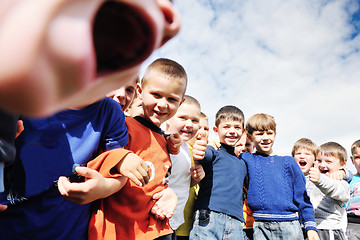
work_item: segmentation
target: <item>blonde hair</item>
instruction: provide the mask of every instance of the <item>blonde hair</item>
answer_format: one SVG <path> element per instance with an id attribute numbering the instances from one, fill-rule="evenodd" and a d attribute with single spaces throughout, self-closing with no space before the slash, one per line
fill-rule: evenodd
<path id="1" fill-rule="evenodd" d="M 147 68 L 141 82 L 141 86 L 144 87 L 151 79 L 148 78 L 149 73 L 153 71 L 156 71 L 163 74 L 165 76 L 173 81 L 175 80 L 176 81 L 180 84 L 184 85 L 184 89 L 186 89 L 187 85 L 187 75 L 185 69 L 178 63 L 172 60 L 165 58 L 159 58 L 152 62 Z"/>
<path id="2" fill-rule="evenodd" d="M 360 148 L 360 139 L 356 141 L 352 144 L 351 149 L 351 154 L 353 155 L 356 148 Z"/>
<path id="3" fill-rule="evenodd" d="M 305 149 L 309 151 L 316 157 L 316 154 L 318 147 L 313 141 L 307 138 L 302 138 L 298 140 L 297 140 L 294 145 L 292 149 L 292 154 L 293 158 L 295 156 L 295 152 L 300 149 Z"/>
<path id="4" fill-rule="evenodd" d="M 335 142 L 328 142 L 319 146 L 318 150 L 317 151 L 317 155 L 320 154 L 322 154 L 326 156 L 331 156 L 339 159 L 340 161 L 340 163 L 346 163 L 347 159 L 347 154 L 346 149 L 339 144 Z"/>
<path id="5" fill-rule="evenodd" d="M 275 121 L 273 117 L 267 114 L 261 113 L 253 115 L 249 118 L 246 124 L 246 130 L 250 135 L 255 131 L 265 131 L 272 130 L 276 132 L 276 125 Z"/>

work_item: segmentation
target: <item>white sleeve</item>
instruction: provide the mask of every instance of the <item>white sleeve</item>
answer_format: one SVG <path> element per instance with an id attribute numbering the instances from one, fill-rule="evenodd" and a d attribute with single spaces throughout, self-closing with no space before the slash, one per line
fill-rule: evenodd
<path id="1" fill-rule="evenodd" d="M 320 176 L 319 182 L 314 184 L 324 193 L 324 194 L 330 197 L 339 201 L 343 202 L 344 204 L 348 202 L 350 198 L 350 187 L 348 183 L 344 180 L 335 180 L 328 177 L 322 174 Z"/>

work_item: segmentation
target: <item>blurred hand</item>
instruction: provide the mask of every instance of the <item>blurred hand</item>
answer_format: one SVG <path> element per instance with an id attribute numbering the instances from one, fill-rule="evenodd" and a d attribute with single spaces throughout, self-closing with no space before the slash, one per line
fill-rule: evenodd
<path id="1" fill-rule="evenodd" d="M 338 171 L 333 173 L 330 173 L 328 176 L 332 179 L 337 180 L 341 180 L 343 179 L 345 175 L 345 171 L 341 170 Z"/>

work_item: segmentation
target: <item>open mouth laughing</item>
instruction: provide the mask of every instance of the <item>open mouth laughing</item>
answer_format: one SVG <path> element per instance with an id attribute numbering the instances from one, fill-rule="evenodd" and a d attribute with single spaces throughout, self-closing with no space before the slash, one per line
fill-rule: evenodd
<path id="1" fill-rule="evenodd" d="M 300 159 L 299 164 L 301 167 L 305 167 L 307 164 L 307 162 L 303 160 L 301 160 Z"/>
<path id="2" fill-rule="evenodd" d="M 325 169 L 320 169 L 320 172 L 323 174 L 325 174 L 329 172 L 329 170 Z"/>
<path id="3" fill-rule="evenodd" d="M 97 72 L 99 75 L 114 71 L 118 71 L 127 68 L 131 67 L 145 60 L 152 52 L 154 43 L 153 34 L 149 21 L 147 21 L 144 14 L 134 7 L 117 2 L 105 2 L 100 8 L 95 17 L 93 27 L 93 35 L 97 64 Z"/>

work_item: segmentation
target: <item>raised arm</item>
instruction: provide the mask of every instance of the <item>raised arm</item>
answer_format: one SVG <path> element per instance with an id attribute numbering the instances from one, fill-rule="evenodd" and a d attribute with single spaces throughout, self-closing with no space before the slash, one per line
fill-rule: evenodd
<path id="1" fill-rule="evenodd" d="M 323 174 L 320 174 L 317 163 L 315 163 L 314 167 L 311 168 L 309 173 L 310 179 L 324 194 L 332 198 L 342 202 L 345 203 L 350 200 L 350 189 L 349 185 L 346 181 L 342 180 L 335 180 Z"/>

